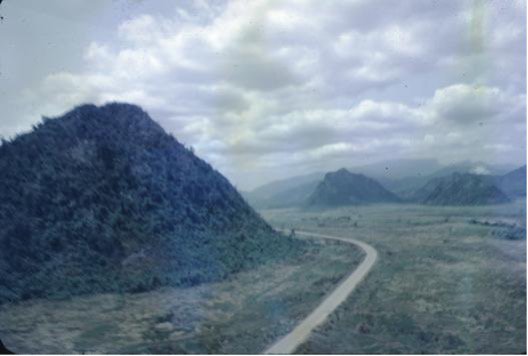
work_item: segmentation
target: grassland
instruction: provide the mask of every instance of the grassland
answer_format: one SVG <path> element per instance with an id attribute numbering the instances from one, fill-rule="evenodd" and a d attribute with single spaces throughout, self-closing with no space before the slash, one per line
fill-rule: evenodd
<path id="1" fill-rule="evenodd" d="M 52 300 L 36 299 L 0 307 L 0 336 L 8 348 L 18 353 L 259 353 L 280 336 L 287 333 L 298 321 L 311 311 L 324 296 L 362 260 L 362 252 L 349 245 L 321 241 L 313 244 L 306 254 L 296 260 L 280 264 L 268 264 L 253 270 L 237 274 L 227 281 L 188 288 L 164 288 L 151 292 L 132 294 L 101 294 L 74 298 L 67 300 Z"/>
<path id="2" fill-rule="evenodd" d="M 524 201 L 510 204 L 486 207 L 429 207 L 413 205 L 377 205 L 343 208 L 325 211 L 271 210 L 262 212 L 266 219 L 275 226 L 357 238 L 374 246 L 379 252 L 379 262 L 354 293 L 296 352 L 303 353 L 351 353 L 355 354 L 402 353 L 526 353 L 526 238 L 511 240 L 501 231 L 511 226 L 526 228 Z"/>
<path id="3" fill-rule="evenodd" d="M 299 229 L 358 239 L 370 244 L 379 251 L 379 261 L 353 294 L 296 352 L 303 353 L 495 353 L 526 353 L 526 238 L 512 239 L 509 230 L 518 231 L 526 228 L 524 201 L 491 207 L 438 207 L 410 205 L 373 205 L 321 211 L 293 209 L 269 210 L 260 213 L 277 228 Z M 164 288 L 153 292 L 132 294 L 103 294 L 58 301 L 37 299 L 0 307 L 0 334 L 5 344 L 18 353 L 258 353 L 294 327 L 362 258 L 362 253 L 347 244 L 320 242 L 299 259 L 281 264 L 270 264 L 234 276 L 227 281 L 188 288 Z"/>

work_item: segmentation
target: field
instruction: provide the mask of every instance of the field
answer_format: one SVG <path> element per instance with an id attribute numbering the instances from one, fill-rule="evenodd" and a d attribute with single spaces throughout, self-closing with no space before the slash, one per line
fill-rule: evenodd
<path id="1" fill-rule="evenodd" d="M 300 259 L 280 264 L 269 264 L 234 276 L 230 280 L 188 288 L 164 288 L 152 292 L 132 294 L 102 294 L 55 301 L 38 299 L 0 307 L 0 336 L 7 347 L 18 353 L 259 353 L 276 339 L 290 330 L 296 322 L 312 310 L 323 297 L 362 260 L 362 252 L 350 245 L 316 241 Z"/>
<path id="2" fill-rule="evenodd" d="M 350 236 L 371 244 L 379 253 L 379 260 L 369 275 L 352 295 L 296 352 L 303 353 L 520 353 L 526 353 L 526 238 L 520 234 L 510 237 L 508 231 L 526 227 L 524 201 L 510 204 L 490 207 L 466 207 L 456 208 L 409 205 L 378 205 L 342 208 L 328 211 L 270 210 L 262 212 L 266 219 L 275 226 L 313 231 L 339 236 Z"/>
<path id="3" fill-rule="evenodd" d="M 501 206 L 452 208 L 411 205 L 373 205 L 322 211 L 290 209 L 260 211 L 274 227 L 311 231 L 345 237 L 350 236 L 368 243 L 378 250 L 379 258 L 376 265 L 347 301 L 298 349 L 297 353 L 526 353 L 526 239 L 523 232 L 526 227 L 524 201 Z M 16 352 L 39 353 L 259 353 L 289 330 L 313 309 L 328 292 L 361 261 L 363 254 L 350 245 L 315 240 L 316 244 L 301 258 L 281 264 L 269 264 L 234 276 L 226 281 L 189 288 L 166 288 L 147 293 L 94 295 L 58 301 L 36 299 L 0 308 L 0 335 L 5 344 Z"/>

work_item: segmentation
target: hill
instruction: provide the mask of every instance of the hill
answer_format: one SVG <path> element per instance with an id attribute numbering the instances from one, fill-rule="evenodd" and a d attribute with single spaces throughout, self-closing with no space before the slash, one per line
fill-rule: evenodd
<path id="1" fill-rule="evenodd" d="M 511 166 L 507 165 L 489 164 L 482 162 L 463 161 L 438 168 L 433 171 L 428 171 L 424 169 L 418 174 L 410 174 L 406 177 L 394 179 L 390 178 L 386 179 L 380 178 L 380 182 L 388 189 L 396 194 L 404 200 L 413 201 L 417 201 L 416 195 L 424 194 L 420 190 L 427 184 L 437 178 L 442 178 L 450 175 L 454 173 L 467 173 L 483 175 L 494 175 L 499 176 L 511 170 Z"/>
<path id="2" fill-rule="evenodd" d="M 326 207 L 369 203 L 392 202 L 398 202 L 399 198 L 387 190 L 375 180 L 360 174 L 354 174 L 343 168 L 335 172 L 331 172 L 326 174 L 322 182 L 320 182 L 316 189 L 309 197 L 307 203 L 308 206 L 328 206 Z"/>
<path id="3" fill-rule="evenodd" d="M 450 205 L 455 206 L 496 204 L 505 203 L 511 200 L 496 186 L 494 178 L 490 176 L 467 173 L 454 173 L 448 176 L 432 179 L 415 193 L 415 200 L 428 205 Z"/>
<path id="4" fill-rule="evenodd" d="M 0 145 L 0 287 L 0 303 L 35 297 L 65 297 L 78 294 L 115 291 L 138 292 L 166 285 L 182 286 L 217 280 L 257 264 L 297 254 L 302 242 L 276 234 L 245 202 L 228 180 L 167 133 L 142 110 L 134 105 L 113 103 L 103 106 L 83 105 L 56 119 L 46 119 L 32 131 Z"/>
<path id="5" fill-rule="evenodd" d="M 465 161 L 445 166 L 440 165 L 435 159 L 397 159 L 393 160 L 377 162 L 363 165 L 355 165 L 347 170 L 363 174 L 376 180 L 390 191 L 405 200 L 412 200 L 417 189 L 423 186 L 432 179 L 445 176 L 455 172 L 480 174 L 487 173 L 497 175 L 504 174 L 511 167 L 506 165 L 492 165 L 481 162 L 475 162 Z M 253 207 L 260 208 L 271 208 L 301 206 L 324 177 L 324 172 L 317 172 L 310 174 L 291 177 L 287 179 L 279 180 L 266 184 L 251 191 L 245 192 L 244 196 Z"/>
<path id="6" fill-rule="evenodd" d="M 490 164 L 482 162 L 464 161 L 444 166 L 439 165 L 435 159 L 402 159 L 390 161 L 378 162 L 349 169 L 373 178 L 388 190 L 405 201 L 421 203 L 434 188 L 439 180 L 454 173 L 466 173 L 485 176 L 492 176 L 496 178 L 496 186 L 512 199 L 526 195 L 526 170 L 522 168 L 509 172 L 511 165 Z M 271 182 L 246 193 L 243 195 L 252 206 L 259 209 L 292 207 L 304 205 L 317 186 L 324 179 L 324 173 L 316 172 L 311 174 L 297 176 Z"/>
<path id="7" fill-rule="evenodd" d="M 325 172 L 316 172 L 311 174 L 294 176 L 286 179 L 278 180 L 266 184 L 248 192 L 244 192 L 243 195 L 252 206 L 258 208 L 276 208 L 302 206 L 313 192 L 319 183 L 323 180 Z M 406 188 L 416 186 L 414 176 L 418 176 L 419 183 L 425 183 L 420 177 L 435 171 L 441 167 L 435 159 L 399 159 L 395 160 L 378 162 L 357 166 L 348 169 L 374 178 L 386 187 L 393 191 L 389 186 L 394 186 L 396 190 L 402 186 Z M 411 184 L 408 183 L 408 177 L 411 177 Z"/>
<path id="8" fill-rule="evenodd" d="M 526 197 L 526 165 L 523 166 L 505 174 L 501 176 L 497 177 L 497 184 L 503 192 L 507 194 L 511 198 Z"/>

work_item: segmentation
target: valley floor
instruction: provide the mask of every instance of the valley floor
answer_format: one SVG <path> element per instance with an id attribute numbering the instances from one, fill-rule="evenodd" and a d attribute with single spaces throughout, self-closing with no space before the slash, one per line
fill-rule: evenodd
<path id="1" fill-rule="evenodd" d="M 251 271 L 246 271 L 220 283 L 206 284 L 190 288 L 165 288 L 150 292 L 134 294 L 107 294 L 78 297 L 63 301 L 33 300 L 0 307 L 0 337 L 8 349 L 18 353 L 259 353 L 281 336 L 285 334 L 301 319 L 314 309 L 323 297 L 337 285 L 339 281 L 357 266 L 363 257 L 363 252 L 348 244 L 318 240 L 298 260 L 265 265 Z"/>
<path id="2" fill-rule="evenodd" d="M 328 211 L 268 210 L 260 213 L 274 226 L 299 229 L 343 237 L 349 236 L 372 245 L 379 253 L 378 262 L 354 292 L 305 343 L 297 349 L 297 353 L 354 354 L 407 353 L 496 353 L 503 354 L 526 353 L 526 237 L 519 240 L 507 240 L 500 232 L 506 228 L 499 224 L 506 224 L 526 227 L 524 201 L 506 205 L 482 207 L 432 207 L 412 205 L 378 205 L 342 208 Z"/>
<path id="3" fill-rule="evenodd" d="M 294 209 L 268 210 L 260 212 L 276 228 L 305 230 L 336 236 L 351 237 L 371 245 L 379 252 L 378 261 L 353 293 L 296 351 L 300 353 L 357 353 L 366 354 L 389 353 L 526 353 L 526 238 L 510 241 L 504 231 L 513 224 L 526 228 L 524 201 L 501 206 L 448 208 L 411 205 L 376 205 L 321 211 L 306 211 Z M 319 241 L 298 260 L 277 264 L 271 264 L 241 273 L 223 282 L 182 289 L 166 288 L 146 293 L 120 295 L 112 294 L 79 297 L 64 301 L 36 300 L 0 307 L 0 336 L 8 348 L 23 353 L 259 353 L 288 332 L 302 319 L 360 263 L 364 254 L 351 245 Z"/>

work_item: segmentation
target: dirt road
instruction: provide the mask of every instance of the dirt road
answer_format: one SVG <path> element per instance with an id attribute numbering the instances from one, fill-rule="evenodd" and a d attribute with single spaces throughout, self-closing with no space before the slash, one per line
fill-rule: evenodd
<path id="1" fill-rule="evenodd" d="M 304 319 L 288 334 L 280 339 L 263 352 L 266 354 L 288 354 L 294 352 L 295 349 L 306 340 L 314 329 L 325 321 L 330 314 L 349 296 L 368 273 L 377 260 L 377 251 L 371 246 L 363 242 L 350 238 L 346 238 L 307 232 L 297 231 L 295 234 L 335 240 L 356 245 L 365 251 L 366 256 L 359 266 L 343 281 L 337 287 L 334 291 L 330 294 Z"/>

